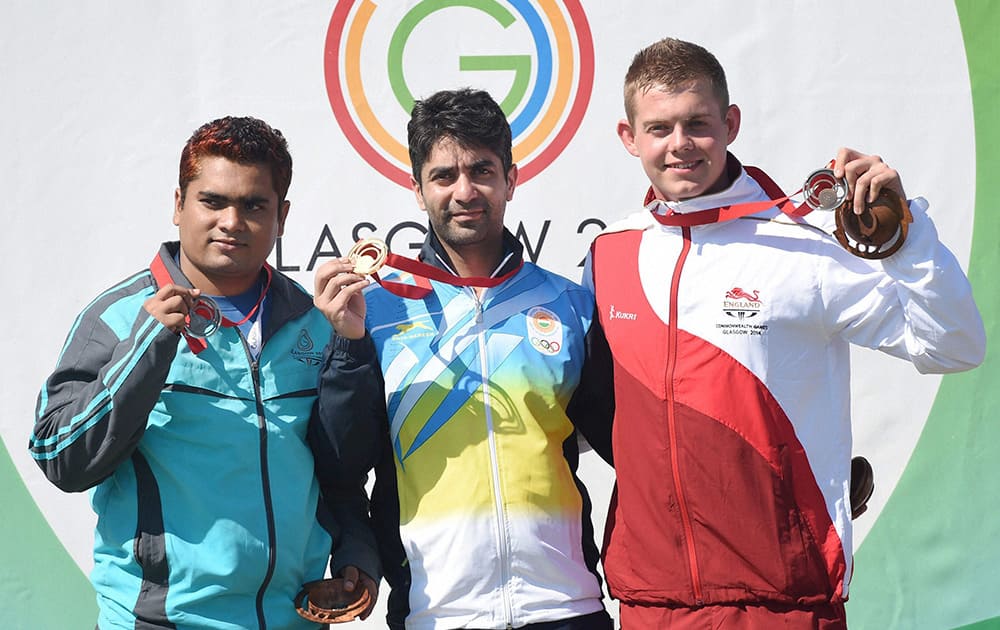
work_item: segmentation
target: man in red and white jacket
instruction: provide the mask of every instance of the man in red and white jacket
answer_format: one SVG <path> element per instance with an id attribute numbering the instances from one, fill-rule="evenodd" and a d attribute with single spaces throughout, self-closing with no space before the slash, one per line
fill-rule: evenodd
<path id="1" fill-rule="evenodd" d="M 627 119 L 617 125 L 628 152 L 639 158 L 651 183 L 645 209 L 609 227 L 593 244 L 584 279 L 595 292 L 600 325 L 592 327 L 591 346 L 607 358 L 604 371 L 584 378 L 597 397 L 601 383 L 613 378 L 614 417 L 612 446 L 617 482 L 606 529 L 604 561 L 610 591 L 620 602 L 623 628 L 843 628 L 852 562 L 849 490 L 851 443 L 849 396 L 849 343 L 871 348 L 908 360 L 923 374 L 972 369 L 984 359 L 985 333 L 968 281 L 954 257 L 939 241 L 922 198 L 908 201 L 913 220 L 903 247 L 881 262 L 856 257 L 820 228 L 774 208 L 732 220 L 691 219 L 693 212 L 780 197 L 762 172 L 745 169 L 726 149 L 739 132 L 740 112 L 729 100 L 724 72 L 713 55 L 698 45 L 666 38 L 637 53 L 625 81 Z M 878 158 L 841 148 L 835 161 L 834 176 L 846 178 L 857 213 L 885 187 L 906 199 L 898 173 Z M 599 427 L 581 427 L 596 437 Z"/>

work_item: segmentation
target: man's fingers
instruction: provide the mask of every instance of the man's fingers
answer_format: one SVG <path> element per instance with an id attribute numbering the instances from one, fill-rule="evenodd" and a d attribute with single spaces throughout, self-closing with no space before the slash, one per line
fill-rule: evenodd
<path id="1" fill-rule="evenodd" d="M 371 613 L 373 611 L 378 598 L 378 583 L 364 572 L 360 572 L 360 579 L 363 586 L 369 593 L 370 597 L 370 601 L 368 606 L 359 617 L 361 620 L 365 620 Z"/>
<path id="2" fill-rule="evenodd" d="M 323 295 L 326 301 L 331 302 L 336 300 L 345 304 L 355 295 L 360 294 L 369 283 L 362 277 L 352 274 L 342 274 L 330 280 L 324 291 Z"/>
<path id="3" fill-rule="evenodd" d="M 338 274 L 342 272 L 342 264 L 340 259 L 334 259 L 323 264 L 317 269 L 314 281 L 314 295 L 319 296 L 325 294 L 331 279 Z"/>
<path id="4" fill-rule="evenodd" d="M 346 566 L 342 572 L 342 577 L 347 591 L 354 591 L 355 588 L 359 579 L 359 570 L 353 566 Z"/>
<path id="5" fill-rule="evenodd" d="M 852 205 L 855 214 L 862 214 L 867 206 L 878 198 L 884 188 L 889 187 L 905 199 L 905 195 L 898 172 L 887 164 L 880 155 L 867 155 L 845 147 L 838 150 L 834 168 L 834 175 L 845 179 L 852 193 Z"/>
<path id="6" fill-rule="evenodd" d="M 343 296 L 348 300 L 353 294 L 367 286 L 367 282 L 364 277 L 350 272 L 354 265 L 347 259 L 336 259 L 326 263 L 317 270 L 315 281 L 314 301 L 319 306 L 330 303 L 346 290 L 350 288 L 353 289 Z"/>
<path id="7" fill-rule="evenodd" d="M 339 291 L 344 294 L 347 299 L 356 294 L 360 294 L 368 285 L 368 281 L 364 277 L 351 274 L 349 277 L 345 277 L 345 283 L 341 285 Z"/>
<path id="8" fill-rule="evenodd" d="M 192 309 L 200 292 L 190 289 L 171 284 L 163 287 L 151 298 L 146 301 L 147 310 L 160 312 L 164 314 L 177 313 L 185 315 Z"/>
<path id="9" fill-rule="evenodd" d="M 876 157 L 877 161 L 869 162 L 863 171 L 859 171 L 855 182 L 852 186 L 854 193 L 854 210 L 856 214 L 861 214 L 867 206 L 878 198 L 884 188 L 890 188 L 903 197 L 904 195 L 898 172 L 893 169 Z"/>
<path id="10" fill-rule="evenodd" d="M 185 312 L 192 307 L 202 292 L 198 289 L 185 287 L 174 284 L 167 284 L 159 289 L 154 297 L 165 304 L 170 303 L 172 298 L 178 298 L 172 303 L 176 304 L 178 300 L 186 306 Z"/>
<path id="11" fill-rule="evenodd" d="M 858 153 L 852 149 L 845 147 L 841 147 L 838 151 L 835 159 L 833 168 L 835 177 L 840 178 L 844 178 L 846 175 L 846 165 L 851 161 L 857 157 Z"/>
<path id="12" fill-rule="evenodd" d="M 873 176 L 870 188 L 869 202 L 875 201 L 881 192 L 883 188 L 889 188 L 894 190 L 899 194 L 901 198 L 905 198 L 899 174 L 896 170 L 883 163 L 880 171 Z"/>

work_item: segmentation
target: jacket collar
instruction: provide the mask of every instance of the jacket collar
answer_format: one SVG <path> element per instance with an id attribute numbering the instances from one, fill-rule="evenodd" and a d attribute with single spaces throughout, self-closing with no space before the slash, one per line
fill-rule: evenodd
<path id="1" fill-rule="evenodd" d="M 432 227 L 428 224 L 428 231 L 418 256 L 420 261 L 448 272 L 456 276 L 454 265 Z M 490 277 L 494 277 L 508 273 L 522 263 L 523 257 L 523 246 L 518 240 L 508 229 L 504 228 L 503 239 L 502 243 L 504 255 L 500 264 L 493 272 Z"/>

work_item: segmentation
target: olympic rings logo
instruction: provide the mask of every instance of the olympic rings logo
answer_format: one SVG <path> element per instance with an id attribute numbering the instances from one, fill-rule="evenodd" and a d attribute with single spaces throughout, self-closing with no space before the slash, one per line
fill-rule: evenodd
<path id="1" fill-rule="evenodd" d="M 561 348 L 561 342 L 554 340 L 549 340 L 542 338 L 532 337 L 530 340 L 533 346 L 547 354 L 557 354 Z"/>
<path id="2" fill-rule="evenodd" d="M 470 85 L 487 89 L 493 94 L 510 120 L 513 139 L 513 159 L 519 166 L 519 183 L 525 183 L 556 159 L 576 133 L 588 105 L 594 78 L 594 52 L 590 28 L 579 0 L 421 0 L 401 8 L 402 2 L 378 5 L 372 0 L 338 0 L 326 36 L 324 72 L 328 96 L 335 118 L 350 143 L 362 158 L 384 176 L 402 186 L 410 188 L 410 165 L 405 139 L 405 124 L 417 93 L 424 96 L 443 88 Z M 447 51 L 440 50 L 440 41 L 448 41 L 463 49 L 478 49 L 475 54 L 459 54 L 456 75 L 448 86 L 448 72 L 457 65 L 447 63 Z M 494 54 L 497 45 L 506 47 L 514 54 Z M 427 88 L 422 91 L 414 90 L 414 84 Z"/>

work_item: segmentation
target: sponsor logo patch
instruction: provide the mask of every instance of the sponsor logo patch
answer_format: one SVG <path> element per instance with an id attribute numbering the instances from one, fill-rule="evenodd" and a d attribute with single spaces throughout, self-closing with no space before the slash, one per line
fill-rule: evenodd
<path id="1" fill-rule="evenodd" d="M 437 332 L 427 321 L 412 321 L 395 325 L 396 331 L 392 336 L 392 341 L 400 342 L 409 339 L 434 336 Z"/>
<path id="2" fill-rule="evenodd" d="M 297 360 L 311 366 L 317 366 L 321 364 L 322 358 L 322 351 L 315 349 L 315 345 L 311 337 L 306 329 L 301 329 L 294 348 L 291 351 L 292 356 Z"/>
<path id="3" fill-rule="evenodd" d="M 620 311 L 612 304 L 609 307 L 609 320 L 613 320 L 618 319 L 634 321 L 637 320 L 637 314 L 635 313 Z"/>

